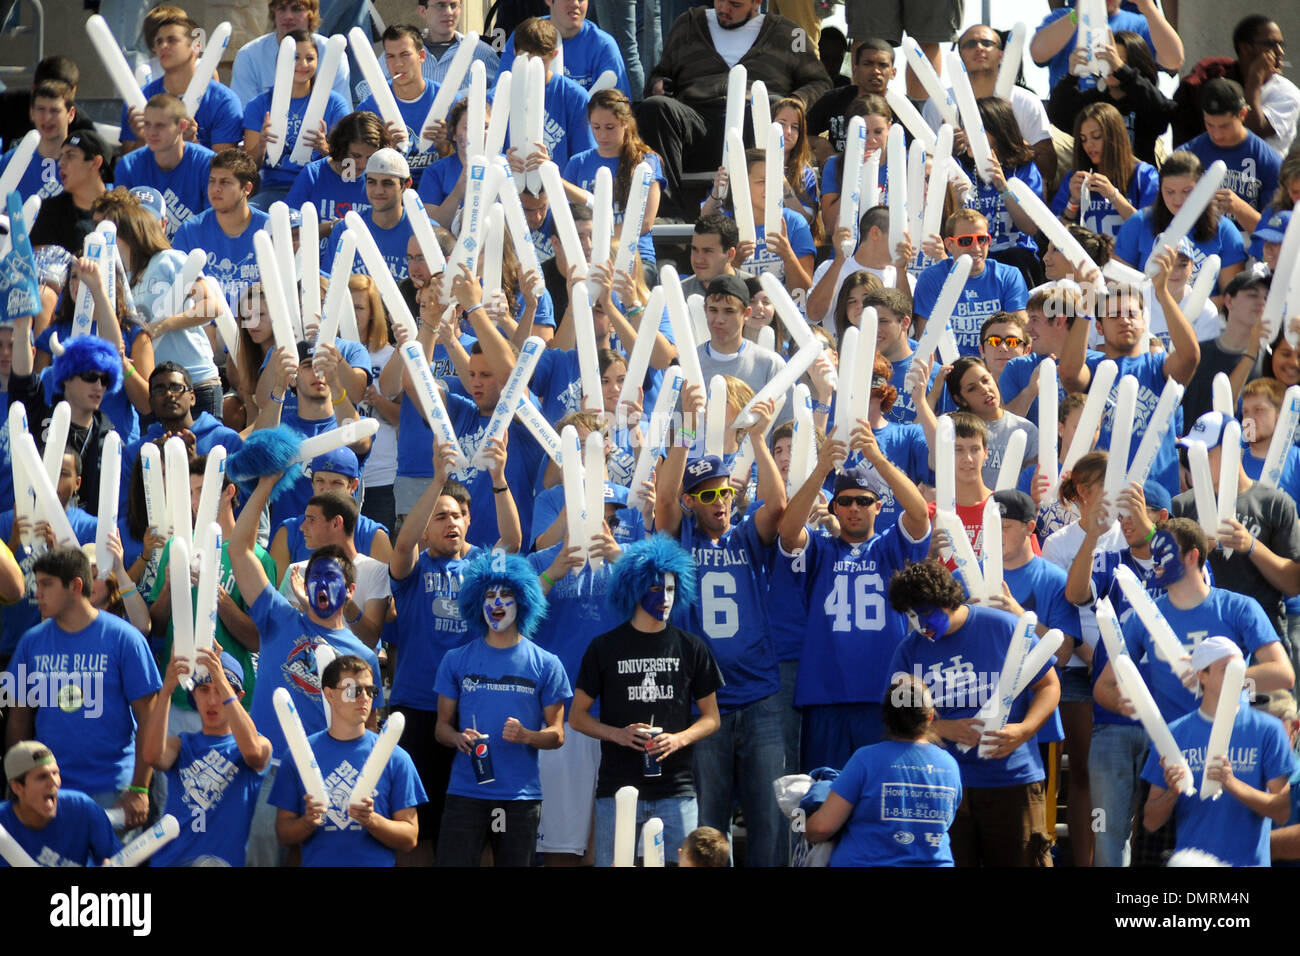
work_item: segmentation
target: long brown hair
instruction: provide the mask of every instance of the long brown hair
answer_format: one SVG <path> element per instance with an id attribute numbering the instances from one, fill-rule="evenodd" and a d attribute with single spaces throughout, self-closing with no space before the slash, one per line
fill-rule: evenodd
<path id="1" fill-rule="evenodd" d="M 1195 154 L 1185 150 L 1179 150 L 1171 154 L 1160 168 L 1160 192 L 1152 206 L 1151 226 L 1156 237 L 1171 223 L 1174 213 L 1164 204 L 1163 186 L 1167 178 L 1178 176 L 1189 176 L 1198 181 L 1204 173 L 1203 163 Z M 1209 203 L 1197 221 L 1192 232 L 1192 237 L 1199 241 L 1209 241 L 1218 235 L 1218 216 L 1213 203 Z"/>
<path id="2" fill-rule="evenodd" d="M 1114 106 L 1105 102 L 1095 102 L 1084 106 L 1077 116 L 1074 125 L 1074 170 L 1086 170 L 1092 165 L 1082 145 L 1081 132 L 1083 123 L 1090 120 L 1098 124 L 1101 130 L 1103 142 L 1101 161 L 1092 168 L 1103 175 L 1122 192 L 1126 191 L 1137 168 L 1137 161 L 1133 153 L 1123 118 Z"/>
<path id="3" fill-rule="evenodd" d="M 144 208 L 139 198 L 124 187 L 117 187 L 96 198 L 92 205 L 92 213 L 97 221 L 110 221 L 116 225 L 118 242 L 128 248 L 131 265 L 130 279 L 134 284 L 156 254 L 172 248 L 160 221 Z"/>
<path id="4" fill-rule="evenodd" d="M 1090 451 L 1077 460 L 1067 476 L 1061 480 L 1060 497 L 1064 502 L 1079 503 L 1079 486 L 1092 484 L 1104 480 L 1108 457 L 1107 451 Z"/>
<path id="5" fill-rule="evenodd" d="M 991 136 L 993 149 L 1000 165 L 1008 172 L 1034 161 L 1034 151 L 1026 141 L 1009 103 L 996 96 L 980 98 L 976 103 L 986 130 Z"/>
<path id="6" fill-rule="evenodd" d="M 628 97 L 615 87 L 599 91 L 591 96 L 587 109 L 589 119 L 594 109 L 603 109 L 611 113 L 623 127 L 623 136 L 617 169 L 613 183 L 613 199 L 616 204 L 626 209 L 633 171 L 637 165 L 654 151 L 641 139 L 635 115 Z"/>
<path id="7" fill-rule="evenodd" d="M 800 203 L 816 209 L 817 203 L 805 190 L 803 184 L 803 171 L 812 167 L 812 156 L 807 131 L 806 109 L 800 99 L 792 97 L 780 99 L 772 111 L 773 118 L 784 108 L 795 112 L 797 119 L 796 125 L 798 132 L 793 147 L 787 150 L 785 158 L 785 176 Z M 819 243 L 824 237 L 822 233 L 821 215 L 815 215 L 810 225 L 815 243 Z"/>
<path id="8" fill-rule="evenodd" d="M 365 292 L 369 305 L 369 325 L 361 343 L 371 352 L 378 352 L 391 342 L 388 313 L 379 293 L 377 285 L 371 276 L 367 274 L 354 273 L 347 278 L 348 292 Z"/>

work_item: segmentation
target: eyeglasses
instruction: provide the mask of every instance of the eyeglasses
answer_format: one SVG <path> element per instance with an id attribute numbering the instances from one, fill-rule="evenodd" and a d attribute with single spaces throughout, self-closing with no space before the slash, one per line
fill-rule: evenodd
<path id="1" fill-rule="evenodd" d="M 106 388 L 110 386 L 111 379 L 108 373 L 87 371 L 76 375 L 80 380 L 89 384 L 99 383 Z"/>
<path id="2" fill-rule="evenodd" d="M 728 500 L 732 499 L 734 495 L 734 489 L 730 487 L 724 487 L 716 489 L 708 489 L 698 492 L 689 492 L 688 494 L 697 500 L 702 504 L 708 505 L 713 503 L 719 499 Z"/>
<path id="3" fill-rule="evenodd" d="M 980 235 L 951 236 L 947 238 L 955 242 L 959 248 L 968 248 L 977 243 L 981 247 L 990 245 L 991 237 L 988 233 Z"/>
<path id="4" fill-rule="evenodd" d="M 378 696 L 379 688 L 373 684 L 367 685 L 349 684 L 339 689 L 345 701 L 353 701 L 357 700 L 360 694 L 364 692 L 366 696 L 373 700 Z"/>
<path id="5" fill-rule="evenodd" d="M 967 50 L 979 47 L 994 49 L 999 48 L 1001 44 L 996 40 L 985 38 L 973 38 L 962 42 L 960 46 L 961 50 Z"/>
<path id="6" fill-rule="evenodd" d="M 173 383 L 157 383 L 150 386 L 150 394 L 155 396 L 170 395 L 179 395 L 190 391 L 190 387 L 182 383 L 171 382 Z"/>
<path id="7" fill-rule="evenodd" d="M 1011 349 L 1017 349 L 1027 344 L 1026 340 L 1017 336 L 1002 336 L 992 335 L 984 339 L 983 344 L 987 347 L 993 348 L 1004 347 Z"/>
<path id="8" fill-rule="evenodd" d="M 835 497 L 834 502 L 838 508 L 846 508 L 855 506 L 863 508 L 867 508 L 871 507 L 877 503 L 879 499 L 869 495 L 850 495 L 842 494 Z"/>

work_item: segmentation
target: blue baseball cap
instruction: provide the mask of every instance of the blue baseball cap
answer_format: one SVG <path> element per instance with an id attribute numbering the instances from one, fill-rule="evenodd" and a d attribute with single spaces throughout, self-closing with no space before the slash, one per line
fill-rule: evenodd
<path id="1" fill-rule="evenodd" d="M 240 662 L 227 652 L 223 651 L 220 656 L 223 672 L 234 690 L 238 692 L 244 690 L 244 671 Z M 195 680 L 195 685 L 211 681 L 211 675 L 206 675 Z"/>
<path id="2" fill-rule="evenodd" d="M 1189 432 L 1182 438 L 1178 439 L 1177 444 L 1182 447 L 1189 447 L 1194 440 L 1203 442 L 1207 450 L 1218 447 L 1221 443 L 1226 426 L 1232 419 L 1217 411 L 1210 411 L 1201 415 L 1196 421 Z"/>
<path id="3" fill-rule="evenodd" d="M 347 447 L 343 447 L 316 457 L 310 462 L 310 470 L 313 475 L 318 472 L 325 472 L 342 475 L 349 478 L 358 478 L 362 475 L 357 457 L 353 451 Z"/>
<path id="4" fill-rule="evenodd" d="M 604 499 L 606 503 L 616 503 L 622 505 L 626 505 L 628 501 L 629 490 L 627 487 L 608 481 L 604 482 Z"/>
<path id="5" fill-rule="evenodd" d="M 1288 211 L 1275 211 L 1265 220 L 1261 220 L 1258 226 L 1252 235 L 1252 239 L 1273 243 L 1279 243 L 1283 241 L 1285 232 L 1289 224 L 1292 212 Z"/>
<path id="6" fill-rule="evenodd" d="M 730 471 L 719 457 L 714 455 L 706 455 L 689 462 L 686 466 L 683 478 L 683 491 L 689 493 L 705 482 L 718 477 L 730 478 Z"/>
<path id="7" fill-rule="evenodd" d="M 164 198 L 161 192 L 154 187 L 146 185 L 132 187 L 129 192 L 138 198 L 144 208 L 148 211 L 157 219 L 162 221 L 167 219 L 167 210 Z"/>
<path id="8" fill-rule="evenodd" d="M 1143 485 L 1143 494 L 1148 508 L 1172 511 L 1172 498 L 1167 488 L 1162 484 L 1149 478 Z"/>

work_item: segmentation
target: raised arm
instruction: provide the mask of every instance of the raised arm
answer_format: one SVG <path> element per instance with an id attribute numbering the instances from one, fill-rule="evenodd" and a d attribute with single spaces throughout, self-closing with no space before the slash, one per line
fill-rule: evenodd
<path id="1" fill-rule="evenodd" d="M 705 408 L 706 401 L 702 389 L 688 384 L 683 386 L 681 394 L 682 416 L 682 426 L 678 431 L 678 439 L 669 449 L 665 458 L 656 470 L 656 497 L 655 520 L 656 529 L 676 538 L 680 530 L 682 518 L 681 494 L 689 444 L 694 442 L 699 421 Z"/>
<path id="2" fill-rule="evenodd" d="M 826 479 L 834 469 L 835 461 L 845 459 L 847 452 L 847 445 L 836 438 L 828 437 L 818 450 L 817 461 L 812 472 L 790 500 L 781 518 L 778 530 L 781 546 L 788 554 L 805 547 L 808 537 L 807 524 L 813 508 L 817 502 Z"/>
<path id="3" fill-rule="evenodd" d="M 1153 257 L 1159 268 L 1152 282 L 1153 294 L 1163 309 L 1171 339 L 1171 350 L 1166 356 L 1163 368 L 1165 376 L 1185 385 L 1191 380 L 1200 358 L 1200 349 L 1194 330 L 1168 288 L 1168 277 L 1174 261 L 1174 250 L 1166 246 Z"/>
<path id="4" fill-rule="evenodd" d="M 227 552 L 235 580 L 246 602 L 253 604 L 269 584 L 265 571 L 255 552 L 257 533 L 261 513 L 266 506 L 273 488 L 282 475 L 278 473 L 260 478 L 257 485 L 242 509 L 230 536 Z"/>
<path id="5" fill-rule="evenodd" d="M 766 437 L 776 410 L 775 400 L 768 400 L 754 406 L 752 410 L 757 419 L 754 425 L 747 431 L 754 453 L 757 472 L 757 494 L 763 503 L 754 514 L 755 527 L 764 545 L 770 545 L 776 540 L 780 521 L 786 507 L 785 483 L 767 445 Z"/>
<path id="6" fill-rule="evenodd" d="M 403 580 L 410 575 L 418 561 L 420 540 L 432 516 L 442 491 L 454 469 L 458 451 L 457 446 L 446 444 L 436 447 L 434 458 L 435 465 L 433 477 L 401 525 L 388 563 L 391 577 L 395 580 Z"/>

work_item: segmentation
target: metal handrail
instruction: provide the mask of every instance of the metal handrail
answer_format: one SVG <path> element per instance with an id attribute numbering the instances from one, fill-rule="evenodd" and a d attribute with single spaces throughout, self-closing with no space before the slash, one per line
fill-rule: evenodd
<path id="1" fill-rule="evenodd" d="M 35 56 L 33 62 L 27 66 L 20 66 L 10 65 L 0 66 L 0 75 L 20 75 L 31 72 L 44 56 L 44 12 L 41 0 L 16 0 L 11 10 L 16 10 L 25 2 L 30 4 L 34 11 L 34 22 L 31 28 L 35 36 Z M 16 34 L 22 33 L 25 28 L 20 27 L 12 32 Z"/>

